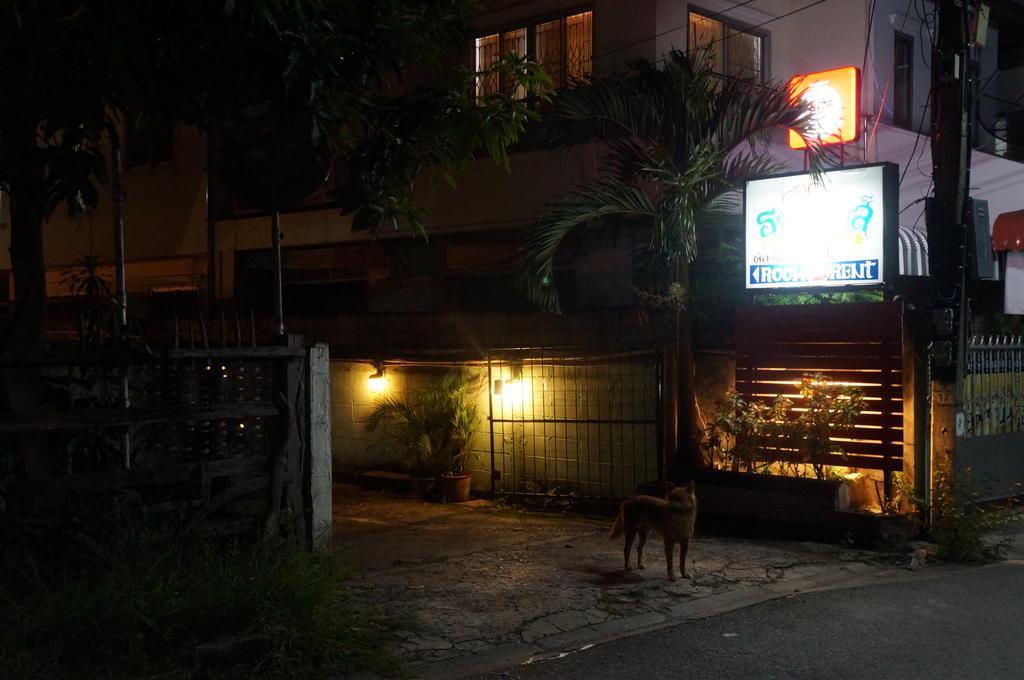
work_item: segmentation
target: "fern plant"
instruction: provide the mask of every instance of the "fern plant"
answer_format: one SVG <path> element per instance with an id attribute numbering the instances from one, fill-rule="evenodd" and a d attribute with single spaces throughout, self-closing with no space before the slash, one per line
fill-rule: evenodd
<path id="1" fill-rule="evenodd" d="M 414 392 L 407 397 L 390 396 L 381 399 L 367 417 L 364 425 L 372 432 L 382 427 L 382 438 L 378 445 L 400 457 L 409 473 L 419 477 L 431 477 L 445 474 L 464 475 L 477 455 L 468 446 L 472 434 L 480 425 L 479 410 L 473 399 L 480 388 L 480 380 L 463 369 L 452 369 L 439 380 L 424 390 Z"/>

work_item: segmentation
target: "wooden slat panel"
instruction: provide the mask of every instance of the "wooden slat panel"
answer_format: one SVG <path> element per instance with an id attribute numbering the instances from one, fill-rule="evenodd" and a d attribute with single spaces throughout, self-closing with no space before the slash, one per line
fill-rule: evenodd
<path id="1" fill-rule="evenodd" d="M 884 356 L 886 347 L 881 343 L 837 343 L 802 341 L 772 342 L 765 341 L 759 343 L 754 347 L 746 348 L 748 352 L 757 355 L 771 355 L 775 354 L 784 355 L 809 356 L 862 356 L 869 357 Z"/>
<path id="2" fill-rule="evenodd" d="M 855 383 L 862 383 L 881 384 L 884 370 L 880 368 L 869 371 L 862 371 L 831 369 L 825 372 L 831 380 Z M 773 380 L 793 380 L 797 381 L 806 374 L 805 370 L 797 368 L 779 367 L 772 369 L 761 367 L 745 367 L 748 374 L 756 379 Z M 892 384 L 901 385 L 901 373 L 897 371 Z"/>
<path id="3" fill-rule="evenodd" d="M 902 425 L 895 427 L 866 427 L 858 418 L 858 422 L 852 426 L 834 426 L 831 430 L 832 436 L 853 439 L 875 440 L 886 441 L 902 441 Z"/>
<path id="4" fill-rule="evenodd" d="M 847 454 L 853 454 L 885 457 L 891 455 L 892 445 L 899 442 L 857 441 L 853 442 L 841 441 L 834 442 L 843 448 Z M 768 449 L 765 454 L 765 460 L 774 457 L 776 453 L 783 454 L 791 453 L 796 454 L 798 453 L 785 445 L 780 447 Z"/>
<path id="5" fill-rule="evenodd" d="M 803 370 L 810 373 L 826 371 L 832 369 L 864 369 L 881 370 L 897 362 L 898 356 L 887 357 L 875 356 L 871 357 L 823 356 L 810 356 L 767 354 L 744 352 L 737 349 L 737 362 L 749 362 L 756 358 L 755 365 L 770 368 L 789 368 Z"/>
<path id="6" fill-rule="evenodd" d="M 901 306 L 895 303 L 863 304 L 771 306 L 744 306 L 737 310 L 737 343 L 748 337 L 751 342 L 761 342 L 778 338 L 794 337 L 819 340 L 833 338 L 840 341 L 899 339 L 902 333 Z M 756 332 L 756 336 L 748 334 L 748 330 Z"/>
<path id="7" fill-rule="evenodd" d="M 902 309 L 897 303 L 878 304 L 747 307 L 738 311 L 736 333 L 737 353 L 736 390 L 750 399 L 769 399 L 783 393 L 793 400 L 795 409 L 802 407 L 797 384 L 804 375 L 820 372 L 828 380 L 857 383 L 865 397 L 867 413 L 860 415 L 854 427 L 835 428 L 835 436 L 869 441 L 838 442 L 847 452 L 847 456 L 831 455 L 814 462 L 825 464 L 886 470 L 902 470 L 903 445 L 902 382 Z M 774 450 L 769 460 L 801 461 L 800 453 Z"/>
<path id="8" fill-rule="evenodd" d="M 816 458 L 813 462 L 819 464 L 881 470 L 898 471 L 903 469 L 903 459 L 886 456 L 874 456 L 855 453 L 848 453 L 845 457 L 838 454 L 829 455 Z M 804 462 L 802 457 L 798 453 L 777 452 L 777 455 L 773 455 L 770 459 L 766 458 L 763 460 L 777 460 L 797 463 Z"/>
<path id="9" fill-rule="evenodd" d="M 800 385 L 798 381 L 777 377 L 768 378 L 761 374 L 753 374 L 747 373 L 741 380 L 737 379 L 737 385 L 742 384 L 747 390 L 752 392 L 756 391 L 783 394 L 794 394 L 798 393 Z M 856 386 L 867 398 L 902 398 L 902 386 L 889 384 L 865 384 Z M 835 381 L 833 377 L 825 372 L 821 374 L 826 380 Z"/>

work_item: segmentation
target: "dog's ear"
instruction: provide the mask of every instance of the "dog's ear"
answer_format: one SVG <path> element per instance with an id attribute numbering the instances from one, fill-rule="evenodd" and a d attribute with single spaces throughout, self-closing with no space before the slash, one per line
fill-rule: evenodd
<path id="1" fill-rule="evenodd" d="M 695 480 L 691 480 L 684 485 L 680 487 L 688 492 L 693 492 L 695 489 Z"/>

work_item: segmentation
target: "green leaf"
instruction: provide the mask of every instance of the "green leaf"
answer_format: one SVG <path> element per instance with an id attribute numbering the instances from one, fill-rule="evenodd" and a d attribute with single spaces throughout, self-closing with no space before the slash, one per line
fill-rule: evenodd
<path id="1" fill-rule="evenodd" d="M 364 206 L 357 211 L 352 222 L 352 232 L 366 232 L 375 233 L 379 231 L 382 221 L 382 212 L 378 209 L 372 206 Z"/>

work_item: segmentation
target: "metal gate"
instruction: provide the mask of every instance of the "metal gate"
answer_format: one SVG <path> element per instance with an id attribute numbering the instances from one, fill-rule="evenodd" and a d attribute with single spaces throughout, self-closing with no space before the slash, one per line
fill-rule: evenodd
<path id="1" fill-rule="evenodd" d="M 962 430 L 958 427 L 953 458 L 958 488 L 964 499 L 979 501 L 998 500 L 1020 496 L 1024 477 L 1024 385 L 1024 340 L 1018 336 L 971 337 L 965 351 L 964 373 L 961 385 L 961 400 L 964 418 Z"/>
<path id="2" fill-rule="evenodd" d="M 491 350 L 488 355 L 490 445 L 492 492 L 499 494 L 552 494 L 596 498 L 621 498 L 634 494 L 637 483 L 661 479 L 661 354 L 653 349 L 579 349 L 563 348 L 524 348 Z"/>

